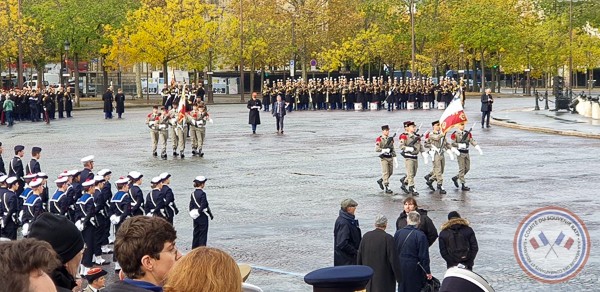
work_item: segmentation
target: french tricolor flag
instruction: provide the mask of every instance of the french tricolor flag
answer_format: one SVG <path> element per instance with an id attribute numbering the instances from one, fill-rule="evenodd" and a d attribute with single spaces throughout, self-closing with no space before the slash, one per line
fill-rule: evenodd
<path id="1" fill-rule="evenodd" d="M 562 246 L 568 250 L 570 250 L 570 249 L 574 243 L 574 239 L 570 237 L 566 238 L 567 237 L 562 231 L 557 238 L 555 242 L 555 245 L 558 246 Z"/>
<path id="2" fill-rule="evenodd" d="M 530 243 L 534 249 L 535 250 L 541 247 L 542 246 L 546 246 L 550 243 L 549 242 L 542 230 L 537 237 L 533 237 L 529 240 L 530 242 Z M 541 246 L 540 244 L 541 242 Z"/>

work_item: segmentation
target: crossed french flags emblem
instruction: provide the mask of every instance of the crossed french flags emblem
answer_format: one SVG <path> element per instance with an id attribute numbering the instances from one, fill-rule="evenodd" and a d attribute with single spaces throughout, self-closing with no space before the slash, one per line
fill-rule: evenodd
<path id="1" fill-rule="evenodd" d="M 561 231 L 557 238 L 551 246 L 552 249 L 555 246 L 560 246 L 570 250 L 570 249 L 574 243 L 574 239 L 570 236 L 568 237 Z M 542 230 L 537 237 L 533 236 L 529 241 L 532 247 L 536 250 L 540 247 L 550 245 L 550 243 L 545 235 Z"/>

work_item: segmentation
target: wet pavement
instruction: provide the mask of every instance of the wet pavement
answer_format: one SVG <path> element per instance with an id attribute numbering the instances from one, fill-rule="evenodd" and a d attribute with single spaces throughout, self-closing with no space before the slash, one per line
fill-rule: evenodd
<path id="1" fill-rule="evenodd" d="M 441 111 L 361 112 L 293 112 L 285 117 L 285 135 L 276 135 L 274 118 L 262 111 L 257 135 L 251 135 L 246 105 L 209 105 L 214 124 L 207 128 L 204 158 L 191 157 L 189 140 L 186 159 L 170 157 L 165 161 L 150 156 L 150 136 L 143 120 L 150 109 L 140 108 L 127 110 L 123 119 L 104 120 L 102 111 L 78 111 L 74 118 L 45 124 L 18 123 L 12 129 L 0 128 L 1 138 L 5 151 L 3 158 L 8 163 L 12 147 L 17 144 L 26 145 L 26 162 L 32 145 L 43 147 L 41 169 L 53 177 L 64 170 L 81 166 L 79 158 L 95 154 L 95 172 L 106 167 L 113 171 L 113 180 L 135 169 L 145 174 L 144 191 L 149 192 L 149 179 L 165 171 L 173 174 L 172 183 L 180 213 L 175 219 L 179 248 L 186 253 L 191 247 L 192 222 L 187 213 L 193 178 L 198 175 L 208 176 L 206 191 L 215 219 L 210 222 L 208 245 L 226 250 L 238 261 L 251 264 L 254 269 L 248 281 L 268 291 L 312 291 L 303 281 L 303 275 L 315 269 L 333 265 L 333 227 L 342 198 L 351 197 L 359 203 L 356 215 L 361 223 L 363 234 L 372 229 L 375 216 L 380 212 L 394 222 L 402 208 L 399 180 L 403 164 L 395 170 L 390 187 L 397 192 L 393 196 L 384 194 L 375 183 L 380 175 L 379 159 L 374 151 L 374 142 L 383 124 L 389 124 L 393 132 L 407 119 L 423 125 L 421 132 L 425 132 L 432 121 L 439 118 Z M 600 279 L 600 258 L 594 248 L 600 243 L 600 219 L 596 216 L 600 206 L 597 195 L 600 184 L 600 158 L 597 154 L 600 140 L 535 133 L 498 127 L 483 129 L 476 127 L 472 134 L 482 148 L 485 155 L 471 154 L 471 172 L 466 176 L 471 192 L 457 191 L 449 178 L 457 173 L 457 162 L 447 160 L 444 186 L 449 192 L 445 195 L 429 192 L 422 177 L 432 169 L 420 161 L 417 178 L 418 204 L 428 212 L 439 231 L 449 212 L 455 210 L 470 220 L 478 238 L 480 250 L 473 268 L 483 276 L 499 291 L 597 291 Z M 532 210 L 549 205 L 565 207 L 574 212 L 585 222 L 592 240 L 592 250 L 587 265 L 577 277 L 563 284 L 541 284 L 531 279 L 520 269 L 513 252 L 513 238 L 520 221 Z M 494 118 L 505 110 L 523 107 L 534 101 L 515 98 L 498 98 L 495 103 Z M 441 279 L 445 271 L 445 261 L 440 257 L 437 243 L 430 248 L 432 274 Z M 466 110 L 471 123 L 479 119 L 479 101 L 468 99 Z M 393 233 L 396 229 L 390 225 L 388 232 Z"/>

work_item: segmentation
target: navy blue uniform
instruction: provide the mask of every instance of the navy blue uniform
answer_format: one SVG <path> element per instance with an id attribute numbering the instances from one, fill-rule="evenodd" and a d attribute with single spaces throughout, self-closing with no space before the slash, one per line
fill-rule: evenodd
<path id="1" fill-rule="evenodd" d="M 25 168 L 25 173 L 30 174 L 35 174 L 41 172 L 41 170 L 40 163 L 34 158 L 32 158 Z"/>
<path id="2" fill-rule="evenodd" d="M 147 194 L 144 210 L 146 215 L 147 214 L 151 213 L 155 216 L 159 217 L 166 218 L 166 212 L 165 208 L 166 206 L 165 199 L 164 195 L 160 189 L 154 189 Z"/>
<path id="3" fill-rule="evenodd" d="M 96 210 L 94 202 L 94 198 L 88 193 L 84 193 L 81 197 L 77 202 L 77 207 L 76 217 L 77 221 L 81 221 L 83 225 L 82 235 L 85 243 L 87 247 L 84 252 L 82 262 L 84 266 L 89 268 L 92 267 L 92 261 L 94 252 L 96 249 L 96 243 L 95 236 L 97 227 Z"/>
<path id="4" fill-rule="evenodd" d="M 129 190 L 131 200 L 132 200 L 131 204 L 132 208 L 131 209 L 131 213 L 133 216 L 140 215 L 144 215 L 144 198 L 142 190 L 136 185 L 134 184 L 130 186 L 130 192 Z"/>
<path id="5" fill-rule="evenodd" d="M 119 217 L 119 223 L 115 225 L 115 233 L 117 232 L 118 228 L 122 222 L 131 216 L 131 207 L 132 209 L 131 202 L 132 202 L 129 193 L 121 191 L 117 191 L 111 199 L 110 204 L 110 209 L 109 211 L 111 215 L 115 215 Z"/>
<path id="6" fill-rule="evenodd" d="M 209 224 L 208 217 L 210 216 L 212 221 L 213 216 L 206 197 L 206 193 L 201 189 L 197 189 L 191 194 L 191 198 L 189 206 L 190 211 L 197 209 L 200 216 L 193 220 L 194 224 L 193 236 L 192 249 L 201 246 L 206 246 L 207 240 L 207 236 Z"/>
<path id="7" fill-rule="evenodd" d="M 34 193 L 31 193 L 24 202 L 23 207 L 23 215 L 20 221 L 24 224 L 29 223 L 29 224 L 36 220 L 44 211 L 42 201 L 39 195 Z"/>
<path id="8" fill-rule="evenodd" d="M 162 192 L 165 199 L 166 209 L 166 219 L 172 224 L 173 224 L 173 220 L 175 215 L 179 213 L 179 211 L 175 203 L 175 200 L 173 192 L 171 188 L 167 185 L 163 185 L 161 191 Z"/>
<path id="9" fill-rule="evenodd" d="M 0 213 L 1 219 L 4 223 L 4 227 L 1 231 L 0 236 L 1 237 L 7 238 L 12 240 L 16 240 L 17 236 L 18 222 L 17 216 L 18 212 L 18 199 L 16 194 L 12 191 L 7 189 L 3 189 L 0 195 L 1 204 L 0 205 Z"/>
<path id="10" fill-rule="evenodd" d="M 56 190 L 49 202 L 49 211 L 54 214 L 65 216 L 67 216 L 67 213 L 69 209 L 69 199 L 66 192 L 60 191 L 61 190 Z"/>
<path id="11" fill-rule="evenodd" d="M 96 219 L 97 224 L 95 230 L 95 237 L 96 243 L 94 247 L 94 253 L 97 257 L 102 255 L 102 250 L 101 248 L 104 243 L 108 244 L 108 239 L 105 235 L 105 230 L 110 227 L 110 223 L 108 213 L 108 208 L 107 201 L 105 200 L 103 192 L 99 189 L 95 189 L 94 199 L 94 203 L 96 212 Z"/>
<path id="12" fill-rule="evenodd" d="M 109 214 L 109 207 L 110 201 L 113 195 L 110 182 L 106 181 L 101 192 L 101 196 L 104 206 L 104 212 L 105 216 L 104 221 L 100 222 L 101 227 L 102 226 L 103 230 L 102 245 L 106 245 L 109 244 L 110 228 L 111 224 L 109 219 L 110 215 Z"/>
<path id="13" fill-rule="evenodd" d="M 81 184 L 74 182 L 69 186 L 68 186 L 66 191 L 65 191 L 67 198 L 68 212 L 68 216 L 71 221 L 74 222 L 76 221 L 76 213 L 77 211 L 76 204 L 82 194 Z"/>
<path id="14" fill-rule="evenodd" d="M 8 175 L 9 177 L 13 176 L 16 177 L 19 183 L 19 187 L 17 191 L 17 195 L 18 194 L 22 193 L 24 187 L 24 183 L 23 176 L 25 175 L 24 172 L 23 164 L 21 158 L 18 156 L 14 156 L 12 160 L 9 162 L 9 166 Z"/>

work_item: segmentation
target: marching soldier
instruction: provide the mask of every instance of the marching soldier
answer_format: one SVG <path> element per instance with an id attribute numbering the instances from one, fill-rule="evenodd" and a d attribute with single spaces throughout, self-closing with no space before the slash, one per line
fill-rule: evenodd
<path id="1" fill-rule="evenodd" d="M 146 216 L 153 216 L 165 218 L 166 217 L 165 206 L 165 199 L 164 195 L 161 190 L 162 190 L 162 179 L 158 176 L 152 178 L 151 182 L 151 186 L 152 190 L 147 194 L 144 208 Z"/>
<path id="2" fill-rule="evenodd" d="M 103 243 L 109 241 L 105 237 L 105 231 L 107 228 L 107 221 L 110 226 L 107 210 L 105 195 L 103 192 L 103 189 L 106 182 L 103 176 L 99 175 L 94 177 L 94 192 L 93 197 L 95 213 L 94 237 L 95 241 L 94 250 L 94 263 L 100 265 L 107 263 L 102 257 L 103 251 Z"/>
<path id="3" fill-rule="evenodd" d="M 18 181 L 19 185 L 19 189 L 17 191 L 18 194 L 22 194 L 24 186 L 24 182 L 23 178 L 25 174 L 24 171 L 22 159 L 21 159 L 24 155 L 24 151 L 25 147 L 21 145 L 16 145 L 14 148 L 15 155 L 9 164 L 9 168 L 8 173 L 9 177 L 16 177 Z"/>
<path id="4" fill-rule="evenodd" d="M 162 142 L 162 145 L 161 158 L 166 160 L 167 158 L 167 144 L 169 129 L 169 121 L 171 117 L 168 107 L 163 107 L 161 108 L 162 114 L 159 118 L 158 123 L 159 136 Z"/>
<path id="5" fill-rule="evenodd" d="M 112 187 L 110 181 L 112 173 L 109 169 L 103 169 L 98 172 L 98 175 L 102 177 L 104 181 L 102 188 L 100 190 L 100 197 L 102 201 L 103 207 L 102 217 L 100 221 L 100 225 L 102 229 L 102 234 L 101 249 L 103 254 L 108 254 L 112 253 L 112 249 L 108 248 L 110 233 L 110 229 L 111 225 L 109 217 L 110 217 L 109 209 L 110 205 L 110 201 L 113 196 Z"/>
<path id="6" fill-rule="evenodd" d="M 64 176 L 60 176 L 57 180 L 53 181 L 57 184 L 57 189 L 50 199 L 49 202 L 49 212 L 59 215 L 66 216 L 69 209 L 69 199 L 66 191 L 68 187 L 68 177 Z"/>
<path id="7" fill-rule="evenodd" d="M 83 254 L 82 263 L 83 267 L 80 272 L 85 273 L 90 269 L 91 269 L 95 261 L 94 251 L 96 250 L 96 230 L 98 225 L 96 217 L 97 210 L 94 203 L 94 198 L 95 188 L 94 190 L 95 183 L 94 179 L 89 179 L 82 183 L 84 193 L 77 202 L 77 212 L 75 224 L 82 234 L 86 247 Z"/>
<path id="8" fill-rule="evenodd" d="M 175 215 L 179 214 L 179 211 L 175 203 L 175 198 L 172 189 L 169 187 L 171 174 L 165 172 L 160 174 L 160 178 L 162 179 L 162 187 L 161 191 L 165 200 L 166 219 L 173 225 L 173 220 Z"/>
<path id="9" fill-rule="evenodd" d="M 115 182 L 118 190 L 111 199 L 110 204 L 110 221 L 114 226 L 115 235 L 116 234 L 122 222 L 124 222 L 127 218 L 131 216 L 131 204 L 132 202 L 131 197 L 129 194 L 129 179 L 121 177 Z M 115 271 L 117 272 L 121 270 L 120 264 L 116 261 L 116 257 L 113 253 L 113 260 L 115 263 Z"/>
<path id="10" fill-rule="evenodd" d="M 210 121 L 210 117 L 205 107 L 204 102 L 194 106 L 192 112 L 189 113 L 190 122 L 192 126 L 192 155 L 195 156 L 197 155 L 203 158 L 204 154 L 202 151 L 205 136 L 206 128 L 205 128 L 207 121 Z"/>
<path id="11" fill-rule="evenodd" d="M 133 171 L 128 174 L 128 178 L 130 179 L 130 184 L 129 191 L 131 198 L 131 213 L 133 216 L 140 215 L 144 215 L 144 196 L 142 191 L 140 187 L 142 183 L 142 179 L 143 175 L 137 171 Z"/>
<path id="12" fill-rule="evenodd" d="M 162 113 L 158 111 L 158 106 L 154 105 L 151 113 L 147 115 L 146 121 L 146 125 L 150 128 L 150 131 L 152 143 L 152 150 L 153 156 L 157 157 L 157 148 L 159 137 L 159 126 L 161 118 Z"/>
<path id="13" fill-rule="evenodd" d="M 169 114 L 169 124 L 172 131 L 173 156 L 178 156 L 180 153 L 182 158 L 184 157 L 185 141 L 185 135 L 183 127 L 185 126 L 184 114 L 178 112 L 176 108 L 172 108 Z M 178 148 L 181 148 L 181 150 L 178 154 Z"/>
<path id="14" fill-rule="evenodd" d="M 382 131 L 382 135 L 376 139 L 376 143 L 375 152 L 381 152 L 380 156 L 379 154 L 382 170 L 382 177 L 377 182 L 382 190 L 386 190 L 384 192 L 390 194 L 394 192 L 389 188 L 389 177 L 393 174 L 394 162 L 396 159 L 396 154 L 394 148 L 394 137 L 389 136 L 389 125 L 385 125 L 381 127 Z"/>
<path id="15" fill-rule="evenodd" d="M 40 164 L 38 160 L 40 159 L 42 149 L 39 147 L 33 147 L 32 150 L 32 157 L 30 161 L 26 166 L 25 169 L 25 173 L 37 173 L 41 172 L 41 169 Z"/>
<path id="16" fill-rule="evenodd" d="M 438 120 L 432 122 L 433 130 L 425 135 L 425 148 L 430 149 L 429 153 L 432 159 L 433 169 L 430 173 L 425 176 L 426 183 L 431 190 L 434 191 L 433 182 L 437 181 L 437 189 L 440 194 L 446 194 L 446 192 L 443 188 L 443 174 L 445 166 L 445 161 L 444 152 L 447 152 L 452 161 L 454 159 L 452 154 L 450 144 L 446 141 L 444 133 L 440 130 L 440 124 Z"/>
<path id="17" fill-rule="evenodd" d="M 206 194 L 203 190 L 207 179 L 203 176 L 199 176 L 194 179 L 194 187 L 195 189 L 191 196 L 189 207 L 189 213 L 194 222 L 193 237 L 192 248 L 195 248 L 199 246 L 206 246 L 209 223 L 208 218 L 214 219 L 207 200 Z"/>
<path id="18" fill-rule="evenodd" d="M 20 220 L 23 224 L 22 233 L 25 238 L 29 233 L 29 228 L 31 223 L 36 220 L 38 216 L 44 212 L 42 201 L 40 197 L 43 189 L 42 179 L 36 178 L 29 183 L 29 185 L 32 189 L 32 191 L 23 204 L 23 210 L 22 216 Z"/>
<path id="19" fill-rule="evenodd" d="M 80 180 L 80 172 L 77 168 L 73 170 L 69 171 L 66 174 L 69 180 L 69 185 L 66 192 L 68 199 L 68 203 L 69 207 L 68 214 L 69 219 L 74 223 L 76 220 L 77 205 L 76 204 L 79 199 L 83 194 L 82 187 Z"/>
<path id="20" fill-rule="evenodd" d="M 408 185 L 408 190 L 407 194 L 418 197 L 419 193 L 415 191 L 414 184 L 414 178 L 417 172 L 418 164 L 418 159 L 419 153 L 423 152 L 421 142 L 421 136 L 416 133 L 416 127 L 414 122 L 410 121 L 404 122 L 404 127 L 406 132 L 400 136 L 400 147 L 402 155 L 405 159 L 405 164 L 407 175 L 403 183 Z M 426 157 L 424 162 L 427 163 Z"/>
<path id="21" fill-rule="evenodd" d="M 5 238 L 11 240 L 17 240 L 17 232 L 19 220 L 18 219 L 19 208 L 18 203 L 18 198 L 15 192 L 16 192 L 19 187 L 18 185 L 19 183 L 16 177 L 9 177 L 5 179 L 6 188 L 0 196 L 2 203 L 0 207 L 2 213 L 0 214 L 1 218 L 0 218 L 2 227 L 1 229 L 0 238 Z"/>
<path id="22" fill-rule="evenodd" d="M 85 182 L 89 179 L 93 179 L 94 177 L 93 169 L 94 165 L 94 155 L 90 155 L 85 157 L 80 160 L 83 164 L 84 168 L 83 169 L 80 173 L 79 175 L 80 177 L 79 181 L 81 182 Z"/>
<path id="23" fill-rule="evenodd" d="M 465 123 L 461 123 L 458 127 L 458 130 L 452 133 L 451 137 L 452 143 L 452 150 L 457 156 L 458 163 L 459 167 L 459 172 L 457 176 L 452 177 L 453 182 L 458 189 L 459 185 L 458 182 L 460 179 L 461 187 L 461 191 L 470 191 L 470 188 L 465 185 L 465 175 L 470 171 L 470 166 L 469 145 L 475 146 L 475 149 L 479 151 L 480 155 L 483 155 L 482 149 L 473 138 L 471 133 L 472 129 L 468 131 L 464 131 Z"/>

